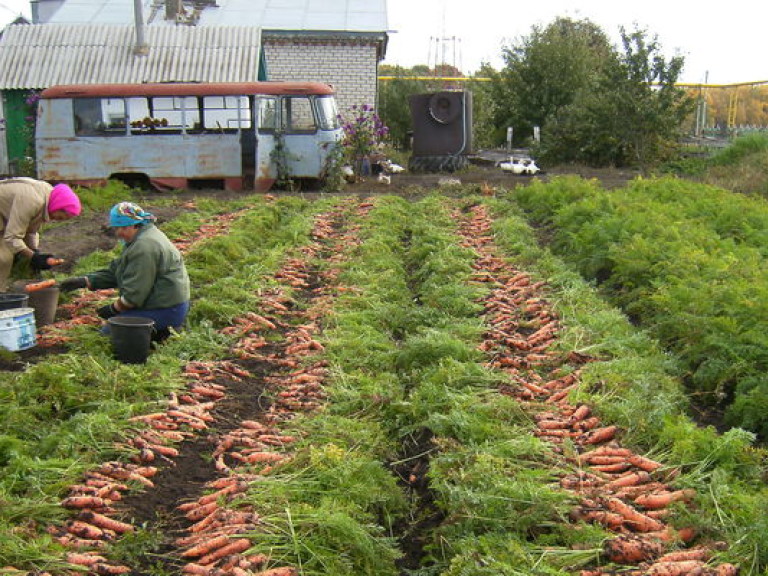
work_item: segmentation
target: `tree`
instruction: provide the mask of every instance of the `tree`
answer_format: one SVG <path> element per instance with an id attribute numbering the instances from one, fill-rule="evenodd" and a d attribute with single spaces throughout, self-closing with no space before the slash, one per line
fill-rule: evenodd
<path id="1" fill-rule="evenodd" d="M 613 53 L 609 40 L 600 28 L 588 20 L 573 20 L 569 18 L 557 18 L 554 22 L 543 28 L 534 26 L 530 35 L 521 39 L 517 45 L 504 47 L 502 55 L 506 66 L 499 72 L 493 74 L 490 90 L 491 96 L 496 103 L 494 119 L 498 143 L 502 142 L 508 126 L 514 127 L 515 141 L 520 142 L 532 135 L 534 126 L 545 127 L 564 108 L 570 105 L 578 94 L 588 86 L 592 85 L 604 66 L 611 60 Z"/>
<path id="2" fill-rule="evenodd" d="M 572 161 L 598 166 L 608 165 L 649 167 L 671 156 L 677 148 L 684 122 L 693 112 L 694 103 L 684 89 L 675 86 L 683 67 L 683 57 L 674 57 L 667 61 L 661 54 L 657 38 L 648 36 L 646 31 L 638 29 L 628 34 L 622 27 L 621 34 L 623 52 L 606 61 L 592 83 L 581 87 L 570 104 L 560 109 L 548 127 L 542 150 L 543 156 L 551 161 Z"/>

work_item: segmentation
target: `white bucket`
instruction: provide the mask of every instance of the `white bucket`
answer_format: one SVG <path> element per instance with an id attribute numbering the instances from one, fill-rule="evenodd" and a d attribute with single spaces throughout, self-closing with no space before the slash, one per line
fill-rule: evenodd
<path id="1" fill-rule="evenodd" d="M 27 349 L 33 347 L 37 344 L 36 337 L 36 327 L 34 313 L 34 309 L 30 307 L 25 307 L 0 311 L 0 347 L 4 348 L 10 351 L 18 351 Z"/>

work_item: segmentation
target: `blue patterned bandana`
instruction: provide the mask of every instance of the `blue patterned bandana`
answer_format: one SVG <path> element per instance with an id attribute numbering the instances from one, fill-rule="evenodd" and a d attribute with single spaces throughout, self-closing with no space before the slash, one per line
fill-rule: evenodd
<path id="1" fill-rule="evenodd" d="M 144 211 L 139 205 L 129 202 L 121 202 L 112 207 L 109 216 L 109 227 L 121 227 L 139 225 L 155 221 L 156 217 L 150 213 Z"/>

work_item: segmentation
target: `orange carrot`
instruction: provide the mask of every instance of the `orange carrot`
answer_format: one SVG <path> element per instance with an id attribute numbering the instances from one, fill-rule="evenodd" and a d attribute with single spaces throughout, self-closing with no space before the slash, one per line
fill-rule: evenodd
<path id="1" fill-rule="evenodd" d="M 39 291 L 53 286 L 56 284 L 56 281 L 52 279 L 48 279 L 38 282 L 34 283 L 30 283 L 25 286 L 24 290 L 28 293 Z"/>
<path id="2" fill-rule="evenodd" d="M 600 456 L 602 455 L 588 456 L 591 452 L 581 456 L 579 460 L 584 463 L 587 463 L 591 466 L 600 466 L 618 464 L 627 462 L 626 458 L 622 456 Z"/>
<path id="3" fill-rule="evenodd" d="M 209 554 L 215 550 L 220 548 L 230 542 L 230 539 L 225 534 L 207 539 L 188 549 L 181 554 L 182 557 L 200 557 Z"/>
<path id="4" fill-rule="evenodd" d="M 82 566 L 91 566 L 99 562 L 107 562 L 105 557 L 89 552 L 80 553 L 76 552 L 68 552 L 66 555 L 66 561 L 71 564 Z"/>
<path id="5" fill-rule="evenodd" d="M 127 532 L 131 532 L 135 529 L 132 525 L 116 520 L 102 514 L 94 512 L 85 509 L 80 515 L 82 520 L 102 529 L 110 530 L 118 534 L 122 534 Z"/>
<path id="6" fill-rule="evenodd" d="M 637 454 L 634 454 L 628 458 L 631 464 L 647 472 L 652 472 L 661 467 L 662 465 L 655 461 L 645 457 Z"/>
<path id="7" fill-rule="evenodd" d="M 296 576 L 297 572 L 296 568 L 292 567 L 279 567 L 258 572 L 253 575 L 256 576 Z"/>
<path id="8" fill-rule="evenodd" d="M 596 444 L 609 441 L 613 439 L 618 431 L 618 426 L 613 425 L 595 429 L 581 436 L 580 438 L 580 443 L 587 444 Z"/>
<path id="9" fill-rule="evenodd" d="M 104 508 L 107 504 L 104 499 L 96 496 L 71 496 L 62 500 L 61 505 L 66 508 L 74 509 L 83 508 Z"/>
<path id="10" fill-rule="evenodd" d="M 203 565 L 207 565 L 227 556 L 241 553 L 248 549 L 251 545 L 250 539 L 242 538 L 232 540 L 229 544 L 228 544 L 199 559 L 199 563 Z"/>
<path id="11" fill-rule="evenodd" d="M 103 540 L 107 535 L 103 530 L 93 525 L 80 521 L 74 520 L 69 523 L 66 528 L 69 533 L 84 539 Z"/>
<path id="12" fill-rule="evenodd" d="M 719 566 L 715 569 L 716 572 L 716 576 L 737 576 L 739 572 L 738 567 L 728 563 L 726 563 Z"/>
<path id="13" fill-rule="evenodd" d="M 202 566 L 198 564 L 194 563 L 189 563 L 184 566 L 182 570 L 183 574 L 187 575 L 198 576 L 210 576 L 214 570 L 214 567 L 210 566 Z"/>
<path id="14" fill-rule="evenodd" d="M 127 574 L 131 572 L 130 568 L 126 566 L 108 564 L 106 563 L 98 563 L 91 567 L 92 571 L 101 576 L 117 576 L 123 574 Z"/>
<path id="15" fill-rule="evenodd" d="M 614 474 L 626 472 L 630 467 L 632 465 L 627 462 L 618 462 L 613 464 L 593 465 L 591 466 L 594 470 L 608 474 Z"/>
<path id="16" fill-rule="evenodd" d="M 576 409 L 570 417 L 571 421 L 577 421 L 582 420 L 588 417 L 591 412 L 590 406 L 583 404 Z"/>
<path id="17" fill-rule="evenodd" d="M 695 560 L 689 560 L 677 562 L 660 562 L 652 564 L 645 573 L 648 576 L 684 576 L 699 573 L 705 565 L 703 562 Z"/>
<path id="18" fill-rule="evenodd" d="M 664 524 L 639 512 L 629 505 L 617 498 L 608 498 L 606 504 L 610 510 L 624 517 L 627 523 L 637 532 L 654 532 L 664 530 Z"/>
<path id="19" fill-rule="evenodd" d="M 48 266 L 54 266 L 63 264 L 66 261 L 63 259 L 52 257 L 46 258 L 46 262 Z"/>
<path id="20" fill-rule="evenodd" d="M 693 549 L 673 551 L 663 555 L 657 559 L 657 562 L 677 562 L 687 560 L 691 560 L 708 561 L 712 554 L 712 551 L 705 548 L 693 548 Z"/>
<path id="21" fill-rule="evenodd" d="M 634 472 L 625 474 L 616 479 L 609 482 L 605 485 L 605 488 L 612 490 L 629 486 L 633 486 L 645 483 L 650 480 L 649 473 L 640 471 L 642 472 Z"/>
<path id="22" fill-rule="evenodd" d="M 218 509 L 218 503 L 214 501 L 207 504 L 201 505 L 186 513 L 186 518 L 193 522 L 199 521 L 208 516 L 214 512 Z"/>
<path id="23" fill-rule="evenodd" d="M 578 459 L 588 459 L 597 456 L 611 456 L 627 458 L 634 454 L 630 449 L 618 447 L 614 444 L 608 444 L 606 445 L 600 446 L 593 449 L 580 455 Z"/>
<path id="24" fill-rule="evenodd" d="M 689 500 L 695 496 L 695 491 L 691 490 L 679 490 L 671 492 L 659 492 L 647 494 L 641 494 L 634 499 L 635 503 L 647 509 L 657 509 L 664 508 L 674 502 L 678 501 Z"/>
<path id="25" fill-rule="evenodd" d="M 621 536 L 608 540 L 604 544 L 603 551 L 607 558 L 612 562 L 620 564 L 635 564 L 649 560 L 658 556 L 664 548 L 660 542 L 632 535 L 621 535 Z"/>

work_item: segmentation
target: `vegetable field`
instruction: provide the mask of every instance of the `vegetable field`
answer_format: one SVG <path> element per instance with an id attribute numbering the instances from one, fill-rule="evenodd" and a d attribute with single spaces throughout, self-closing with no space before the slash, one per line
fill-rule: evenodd
<path id="1" fill-rule="evenodd" d="M 765 453 L 748 429 L 703 427 L 688 416 L 693 385 L 714 369 L 686 363 L 697 345 L 700 358 L 713 359 L 715 329 L 701 312 L 674 321 L 667 305 L 683 286 L 656 272 L 674 267 L 641 260 L 614 242 L 629 225 L 617 221 L 624 209 L 651 226 L 631 197 L 671 207 L 663 234 L 655 228 L 657 246 L 684 217 L 703 224 L 694 231 L 688 219 L 678 227 L 677 239 L 696 234 L 700 260 L 680 256 L 680 269 L 704 271 L 711 236 L 733 248 L 722 282 L 765 258 L 756 210 L 732 209 L 733 220 L 704 225 L 704 203 L 686 202 L 684 191 L 661 198 L 673 182 L 637 183 L 610 196 L 588 182 L 566 179 L 507 192 L 467 186 L 450 196 L 429 192 L 407 199 L 397 196 L 245 197 L 230 201 L 205 199 L 162 227 L 183 252 L 194 284 L 189 327 L 153 350 L 146 365 L 123 365 L 114 360 L 94 311 L 111 293 L 81 293 L 60 305 L 59 321 L 41 330 L 38 346 L 23 365 L 6 361 L 0 398 L 0 574 L 101 574 L 235 576 L 448 575 L 755 575 L 768 573 L 768 500 Z M 758 369 L 741 364 L 700 389 L 729 399 L 729 418 L 742 425 L 760 417 L 743 406 L 762 401 Z M 758 321 L 745 310 L 726 339 L 736 350 L 741 324 L 754 338 L 742 346 L 760 349 Z M 647 276 L 645 284 L 620 282 L 614 273 L 621 256 Z M 111 259 L 111 252 L 95 252 L 76 264 L 84 272 Z M 690 345 L 658 328 L 687 322 Z M 528 219 L 545 231 L 553 243 L 542 248 Z M 580 277 L 592 262 L 598 287 Z M 704 276 L 699 285 L 715 291 L 715 282 Z M 733 304 L 748 294 L 731 292 Z M 650 310 L 665 322 L 645 318 Z"/>

